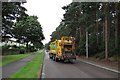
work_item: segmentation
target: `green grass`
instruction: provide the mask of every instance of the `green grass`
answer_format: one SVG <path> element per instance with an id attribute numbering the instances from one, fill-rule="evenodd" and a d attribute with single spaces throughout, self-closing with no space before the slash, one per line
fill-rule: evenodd
<path id="1" fill-rule="evenodd" d="M 11 55 L 2 56 L 2 61 L 0 61 L 0 66 L 4 66 L 13 62 L 17 61 L 30 55 L 32 54 L 28 53 L 25 53 L 27 54 L 23 54 Z"/>
<path id="2" fill-rule="evenodd" d="M 43 62 L 44 52 L 42 51 L 41 53 L 36 55 L 35 58 L 34 58 L 24 66 L 14 74 L 11 76 L 9 77 L 12 78 L 37 78 L 38 74 L 38 73 L 40 70 L 42 62 Z"/>

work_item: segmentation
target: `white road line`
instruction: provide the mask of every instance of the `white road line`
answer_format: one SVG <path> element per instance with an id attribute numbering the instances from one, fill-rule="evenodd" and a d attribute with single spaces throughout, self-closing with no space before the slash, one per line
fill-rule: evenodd
<path id="1" fill-rule="evenodd" d="M 118 73 L 120 73 L 120 71 L 119 71 L 112 69 L 102 66 L 98 65 L 85 61 L 79 60 L 80 61 L 94 66 L 105 69 L 111 71 Z"/>

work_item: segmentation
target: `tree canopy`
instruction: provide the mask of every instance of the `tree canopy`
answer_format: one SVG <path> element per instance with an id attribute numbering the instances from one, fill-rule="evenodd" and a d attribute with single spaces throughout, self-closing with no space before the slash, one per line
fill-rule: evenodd
<path id="1" fill-rule="evenodd" d="M 119 32 L 120 34 L 120 30 L 118 26 L 119 23 L 118 23 L 120 11 L 120 2 L 112 2 L 108 3 L 100 2 L 81 2 L 72 2 L 72 3 L 66 6 L 64 6 L 61 8 L 65 10 L 65 12 L 64 17 L 60 24 L 56 29 L 57 30 L 53 32 L 51 36 L 52 36 L 51 41 L 56 39 L 60 39 L 61 36 L 68 35 L 68 36 L 70 35 L 76 38 L 76 49 L 77 55 L 85 55 L 86 45 L 86 32 L 88 32 L 88 41 L 89 52 L 90 56 L 94 56 L 93 55 L 97 57 L 103 55 L 101 58 L 107 58 L 113 55 L 118 54 L 118 48 L 120 48 L 117 44 L 120 43 L 120 39 L 118 35 Z"/>
<path id="2" fill-rule="evenodd" d="M 37 48 L 42 48 L 43 44 L 41 41 L 46 38 L 44 37 L 41 25 L 38 21 L 37 19 L 39 18 L 36 16 L 30 16 L 26 13 L 27 9 L 21 5 L 25 3 L 21 2 L 2 2 L 2 31 L 1 29 L 2 35 L 1 33 L 3 41 L 6 40 L 3 38 L 9 37 L 16 38 L 18 43 L 25 43 L 28 49 L 28 43 L 34 44 L 33 45 Z"/>
<path id="3" fill-rule="evenodd" d="M 19 21 L 20 20 L 26 16 L 28 16 L 28 14 L 26 14 L 27 9 L 22 6 L 23 3 L 19 2 L 2 2 L 2 36 L 5 36 L 9 34 L 9 35 L 13 35 L 12 34 L 11 30 L 15 22 L 15 21 Z"/>
<path id="4" fill-rule="evenodd" d="M 20 41 L 22 43 L 29 43 L 29 42 L 33 44 L 34 46 L 38 48 L 39 46 L 40 48 L 42 44 L 43 45 L 41 41 L 46 38 L 44 37 L 43 33 L 42 28 L 40 24 L 37 19 L 39 18 L 36 16 L 28 16 L 23 19 L 16 22 L 14 27 L 12 31 L 14 35 L 14 37 Z"/>

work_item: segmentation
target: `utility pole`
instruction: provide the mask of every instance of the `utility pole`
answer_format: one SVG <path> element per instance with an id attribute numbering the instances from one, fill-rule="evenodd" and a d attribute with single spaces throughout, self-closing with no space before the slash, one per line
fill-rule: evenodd
<path id="1" fill-rule="evenodd" d="M 88 31 L 86 29 L 86 58 L 88 58 Z"/>

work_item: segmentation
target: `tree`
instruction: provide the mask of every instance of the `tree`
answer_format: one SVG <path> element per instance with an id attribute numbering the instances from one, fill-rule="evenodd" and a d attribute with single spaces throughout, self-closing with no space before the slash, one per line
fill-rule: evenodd
<path id="1" fill-rule="evenodd" d="M 116 15 L 115 22 L 115 48 L 118 49 L 118 3 L 116 1 L 115 6 Z"/>
<path id="2" fill-rule="evenodd" d="M 105 17 L 105 57 L 107 60 L 108 56 L 108 15 L 107 17 L 108 11 L 108 3 L 106 3 L 105 6 L 105 14 L 106 12 Z"/>
<path id="3" fill-rule="evenodd" d="M 85 55 L 85 43 L 86 39 L 85 36 L 86 31 L 88 31 L 88 35 L 89 45 L 88 44 L 90 56 L 96 56 L 96 58 L 99 57 L 100 59 L 104 58 L 108 59 L 110 57 L 114 55 L 117 55 L 115 54 L 120 52 L 116 51 L 119 46 L 118 43 L 120 43 L 120 39 L 118 35 L 118 34 L 120 31 L 120 27 L 118 27 L 120 21 L 119 17 L 120 11 L 120 2 L 114 3 L 113 2 L 107 3 L 97 2 L 99 3 L 90 2 L 92 3 L 81 2 L 83 3 L 77 2 L 73 2 L 68 5 L 61 8 L 65 10 L 65 12 L 64 17 L 60 24 L 52 34 L 52 40 L 59 39 L 60 39 L 61 36 L 67 35 L 67 36 L 71 35 L 74 37 L 76 37 L 76 46 L 77 54 L 80 55 Z M 64 24 L 61 24 L 62 23 Z"/>
<path id="4" fill-rule="evenodd" d="M 44 37 L 43 33 L 42 28 L 40 24 L 37 19 L 39 18 L 36 16 L 28 16 L 23 19 L 16 22 L 15 26 L 12 31 L 14 35 L 15 38 L 19 40 L 20 40 L 21 43 L 26 43 L 27 49 L 28 47 L 28 43 L 30 43 L 28 42 L 33 43 L 33 45 L 37 48 L 41 48 L 42 44 L 43 45 L 41 41 L 46 38 Z"/>
<path id="5" fill-rule="evenodd" d="M 12 35 L 11 29 L 12 29 L 15 22 L 15 21 L 19 21 L 20 20 L 26 16 L 29 16 L 24 12 L 27 11 L 26 8 L 25 8 L 21 5 L 24 3 L 18 2 L 13 2 L 7 3 L 9 2 L 3 2 L 2 5 L 2 36 L 5 36 L 9 34 L 10 35 Z"/>

